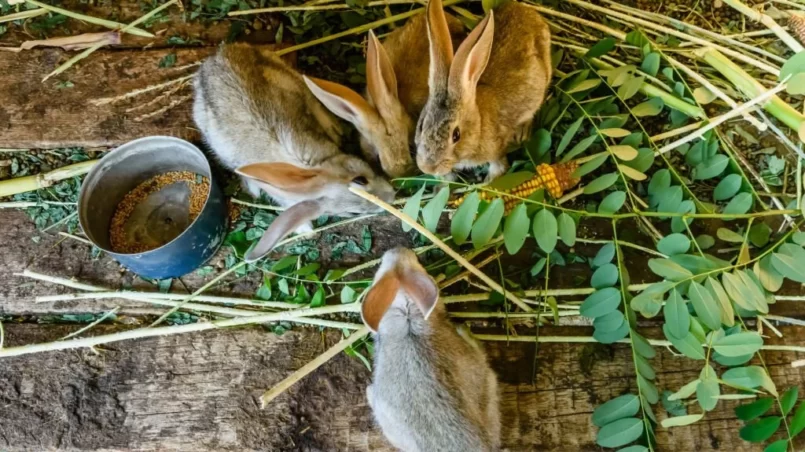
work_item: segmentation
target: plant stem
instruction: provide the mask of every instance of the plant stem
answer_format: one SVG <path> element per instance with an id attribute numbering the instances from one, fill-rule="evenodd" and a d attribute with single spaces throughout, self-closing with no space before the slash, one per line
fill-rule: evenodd
<path id="1" fill-rule="evenodd" d="M 321 11 L 336 10 L 351 9 L 352 7 L 345 3 L 337 4 L 315 5 L 304 4 L 298 5 L 261 8 L 228 12 L 229 17 L 266 13 L 286 12 L 297 11 Z M 389 5 L 398 5 L 413 4 L 420 3 L 413 0 L 382 0 L 369 2 L 365 7 L 373 7 Z"/>
<path id="2" fill-rule="evenodd" d="M 48 172 L 35 175 L 21 177 L 0 181 L 0 197 L 5 197 L 52 186 L 59 181 L 86 174 L 100 160 L 92 160 L 65 166 Z"/>
<path id="3" fill-rule="evenodd" d="M 38 7 L 44 10 L 59 14 L 85 22 L 105 27 L 110 29 L 119 31 L 142 37 L 151 38 L 155 37 L 152 33 L 132 26 L 127 26 L 121 23 L 108 20 L 85 15 L 77 13 L 34 0 L 26 0 L 27 3 Z"/>
<path id="4" fill-rule="evenodd" d="M 361 328 L 343 339 L 313 360 L 306 364 L 301 368 L 264 393 L 260 398 L 261 408 L 264 409 L 271 401 L 300 380 L 312 372 L 348 347 L 369 334 L 369 330 L 366 326 L 362 326 Z"/>
<path id="5" fill-rule="evenodd" d="M 347 312 L 358 312 L 361 305 L 353 304 L 329 306 L 293 310 L 250 317 L 242 317 L 230 319 L 173 326 L 142 328 L 116 333 L 66 341 L 43 343 L 0 349 L 0 358 L 19 356 L 36 353 L 90 347 L 124 340 L 145 338 L 176 334 L 182 334 L 220 328 L 249 325 L 282 321 L 292 321 L 296 318 Z"/>
<path id="6" fill-rule="evenodd" d="M 779 25 L 769 16 L 755 9 L 749 7 L 739 0 L 723 0 L 723 2 L 745 15 L 751 20 L 756 22 L 760 22 L 767 26 L 775 35 L 795 53 L 805 50 L 802 45 Z"/>
<path id="7" fill-rule="evenodd" d="M 95 321 L 84 327 L 75 332 L 68 334 L 59 340 L 66 340 L 79 335 L 87 331 L 101 323 L 105 320 L 111 316 L 115 314 L 121 309 L 117 306 L 100 317 Z"/>
<path id="8" fill-rule="evenodd" d="M 0 24 L 2 23 L 14 21 L 27 19 L 40 16 L 40 15 L 47 14 L 48 10 L 41 8 L 27 10 L 16 13 L 9 14 L 4 16 L 0 16 Z"/>
<path id="9" fill-rule="evenodd" d="M 525 311 L 530 312 L 531 308 L 511 292 L 505 290 L 497 283 L 475 267 L 462 256 L 424 227 L 404 213 L 373 195 L 361 189 L 351 187 L 350 191 L 382 208 L 410 226 L 427 238 L 455 260 L 494 290 L 504 295 L 507 299 Z"/>

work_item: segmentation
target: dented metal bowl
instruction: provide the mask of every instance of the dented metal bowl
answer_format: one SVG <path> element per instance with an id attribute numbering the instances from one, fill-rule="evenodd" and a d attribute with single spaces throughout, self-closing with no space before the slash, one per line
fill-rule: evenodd
<path id="1" fill-rule="evenodd" d="M 222 244 L 226 231 L 227 209 L 223 194 L 213 178 L 209 162 L 201 151 L 189 142 L 171 137 L 155 136 L 138 139 L 123 145 L 107 154 L 88 174 L 82 186 L 78 203 L 80 224 L 85 234 L 94 245 L 113 256 L 120 263 L 140 276 L 157 279 L 178 277 L 197 269 L 213 256 Z M 203 207 L 194 220 L 190 220 L 190 191 L 185 184 L 173 184 L 151 194 L 138 203 L 127 221 L 126 229 L 145 243 L 164 244 L 148 251 L 128 254 L 113 251 L 110 236 L 110 227 L 115 210 L 125 195 L 143 182 L 155 176 L 174 171 L 189 171 L 209 179 L 209 189 Z"/>

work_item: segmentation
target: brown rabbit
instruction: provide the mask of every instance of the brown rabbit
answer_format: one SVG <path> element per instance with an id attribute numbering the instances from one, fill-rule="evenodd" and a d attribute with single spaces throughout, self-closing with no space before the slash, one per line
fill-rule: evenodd
<path id="1" fill-rule="evenodd" d="M 533 8 L 511 1 L 490 12 L 476 27 L 462 44 L 454 56 L 450 37 L 446 24 L 441 0 L 430 0 L 427 7 L 427 19 L 431 58 L 429 78 L 429 98 L 419 119 L 416 135 L 417 150 L 416 161 L 422 172 L 435 175 L 448 175 L 452 170 L 482 165 L 486 163 L 491 164 L 487 180 L 492 180 L 508 169 L 507 150 L 524 127 L 528 125 L 543 102 L 551 77 L 552 67 L 550 59 L 550 31 L 544 20 Z"/>
<path id="2" fill-rule="evenodd" d="M 459 333 L 449 319 L 444 304 L 438 302 L 439 292 L 437 285 L 421 265 L 412 250 L 397 248 L 385 253 L 371 288 L 367 292 L 362 305 L 362 319 L 375 334 L 375 361 L 372 385 L 367 388 L 367 398 L 377 421 L 387 439 L 396 447 L 406 452 L 434 452 L 439 451 L 482 452 L 499 450 L 501 425 L 499 409 L 497 379 L 480 347 L 471 336 Z"/>
<path id="3" fill-rule="evenodd" d="M 424 37 L 427 33 L 426 19 L 422 14 L 412 18 L 402 27 L 389 34 L 382 45 L 371 30 L 368 37 L 366 73 L 367 81 L 366 100 L 345 86 L 313 78 L 305 78 L 308 85 L 317 98 L 335 114 L 355 125 L 361 136 L 361 146 L 367 160 L 378 160 L 384 172 L 391 177 L 400 177 L 409 175 L 417 169 L 413 161 L 415 123 L 427 100 L 429 91 L 428 82 L 429 52 L 428 44 Z M 445 15 L 452 41 L 459 42 L 464 37 L 463 24 L 453 16 Z"/>

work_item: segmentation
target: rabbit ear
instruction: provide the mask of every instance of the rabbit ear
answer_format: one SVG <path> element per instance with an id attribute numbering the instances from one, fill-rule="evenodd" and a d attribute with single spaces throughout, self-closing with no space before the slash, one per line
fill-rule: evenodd
<path id="1" fill-rule="evenodd" d="M 296 193 L 309 193 L 314 192 L 322 188 L 328 181 L 327 173 L 322 170 L 301 168 L 291 164 L 279 162 L 272 163 L 258 163 L 246 165 L 236 169 L 235 172 L 239 175 L 265 183 L 280 189 Z"/>
<path id="2" fill-rule="evenodd" d="M 369 31 L 366 69 L 367 87 L 372 100 L 381 110 L 391 102 L 398 102 L 398 90 L 396 76 L 391 62 L 385 50 L 372 30 Z"/>
<path id="3" fill-rule="evenodd" d="M 319 101 L 329 110 L 334 114 L 347 121 L 355 125 L 364 124 L 368 122 L 368 118 L 375 114 L 374 108 L 370 106 L 366 100 L 354 91 L 342 85 L 336 83 L 314 78 L 303 76 L 305 82 L 310 90 Z"/>
<path id="4" fill-rule="evenodd" d="M 314 200 L 308 200 L 296 204 L 282 212 L 271 224 L 255 247 L 247 253 L 244 259 L 247 263 L 255 262 L 263 257 L 271 251 L 279 241 L 302 225 L 320 216 L 324 210 L 319 202 Z"/>
<path id="5" fill-rule="evenodd" d="M 377 333 L 380 322 L 396 297 L 400 286 L 400 280 L 396 270 L 390 270 L 368 289 L 363 301 L 361 308 L 361 316 L 364 323 L 372 332 Z"/>
<path id="6" fill-rule="evenodd" d="M 453 47 L 448 25 L 441 0 L 429 0 L 427 7 L 427 27 L 430 49 L 429 85 L 432 89 L 444 86 L 449 73 L 453 56 Z"/>
<path id="7" fill-rule="evenodd" d="M 420 268 L 408 268 L 399 272 L 401 287 L 412 301 L 414 301 L 421 311 L 425 319 L 429 317 L 438 302 L 439 290 L 433 278 Z"/>
<path id="8" fill-rule="evenodd" d="M 494 19 L 493 14 L 491 10 L 488 15 L 480 22 L 460 46 L 451 67 L 449 80 L 450 88 L 462 93 L 474 93 L 478 81 L 486 68 L 490 55 L 493 41 L 494 29 Z"/>

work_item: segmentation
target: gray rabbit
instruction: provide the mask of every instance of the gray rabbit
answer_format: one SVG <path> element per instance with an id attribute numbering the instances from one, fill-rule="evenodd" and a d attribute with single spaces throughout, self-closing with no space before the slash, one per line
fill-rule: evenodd
<path id="1" fill-rule="evenodd" d="M 436 283 L 419 263 L 415 254 L 408 249 L 398 248 L 386 252 L 372 286 L 367 292 L 362 305 L 362 320 L 375 334 L 375 358 L 373 384 L 367 388 L 367 397 L 377 422 L 392 445 L 406 452 L 420 451 L 425 452 L 450 451 L 468 452 L 500 450 L 500 422 L 497 381 L 480 347 L 467 335 L 460 335 L 448 318 L 444 305 L 438 302 L 439 293 Z"/>
<path id="2" fill-rule="evenodd" d="M 205 61 L 195 79 L 194 119 L 206 141 L 222 164 L 242 176 L 246 187 L 254 197 L 262 190 L 286 209 L 271 225 L 258 244 L 245 258 L 250 262 L 263 257 L 289 232 L 311 230 L 310 221 L 322 215 L 344 215 L 380 212 L 380 208 L 349 191 L 349 186 L 359 186 L 389 203 L 394 197 L 394 190 L 384 178 L 376 174 L 367 163 L 358 157 L 343 153 L 340 148 L 341 130 L 338 121 L 311 93 L 300 75 L 272 52 L 243 44 L 223 45 L 216 54 Z"/>

